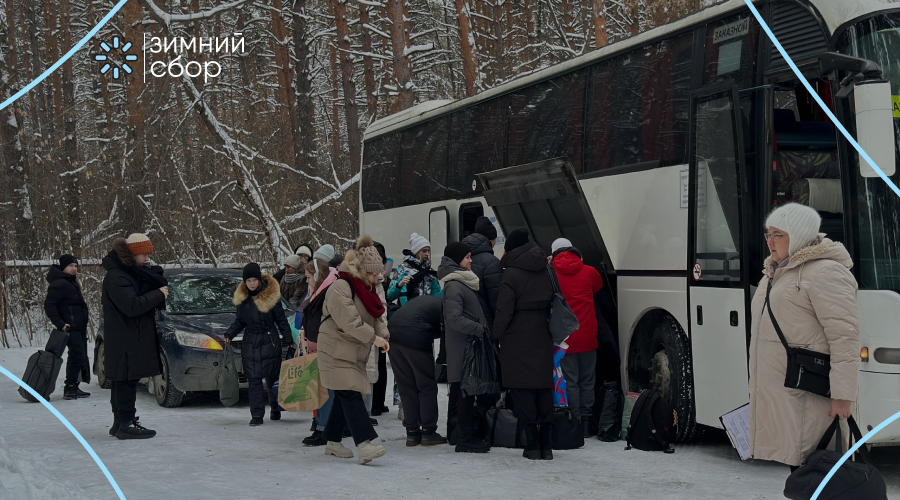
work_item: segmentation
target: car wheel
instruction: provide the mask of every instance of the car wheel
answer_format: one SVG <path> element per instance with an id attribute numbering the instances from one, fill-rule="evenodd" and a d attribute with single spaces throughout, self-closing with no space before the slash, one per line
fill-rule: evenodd
<path id="1" fill-rule="evenodd" d="M 155 391 L 156 402 L 161 406 L 169 408 L 177 407 L 181 405 L 184 397 L 184 392 L 178 390 L 172 383 L 171 376 L 165 355 L 160 351 L 160 356 L 162 368 L 162 373 L 154 377 L 153 383 Z"/>
<path id="2" fill-rule="evenodd" d="M 98 385 L 104 389 L 112 389 L 112 381 L 108 380 L 105 373 L 105 342 L 99 342 L 97 349 L 96 360 Z"/>
<path id="3" fill-rule="evenodd" d="M 650 371 L 650 386 L 658 391 L 670 404 L 677 413 L 678 419 L 676 442 L 681 443 L 695 441 L 701 437 L 706 427 L 696 423 L 695 403 L 689 341 L 685 333 L 673 318 L 666 316 L 664 321 L 658 323 L 652 337 L 656 351 L 652 357 Z"/>

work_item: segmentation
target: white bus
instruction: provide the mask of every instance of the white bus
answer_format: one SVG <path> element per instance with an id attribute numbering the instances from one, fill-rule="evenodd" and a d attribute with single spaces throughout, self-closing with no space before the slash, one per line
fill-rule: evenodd
<path id="1" fill-rule="evenodd" d="M 678 441 L 694 440 L 706 426 L 721 428 L 720 416 L 748 402 L 749 305 L 768 253 L 763 236 L 765 215 L 776 205 L 793 201 L 815 207 L 823 217 L 822 231 L 846 245 L 854 260 L 861 327 L 860 425 L 869 430 L 900 409 L 900 198 L 866 165 L 807 93 L 741 0 L 732 0 L 463 100 L 429 102 L 372 124 L 365 134 L 360 197 L 361 231 L 382 242 L 397 263 L 412 231 L 428 236 L 438 263 L 444 244 L 467 236 L 479 215 L 495 217 L 504 233 L 524 227 L 546 251 L 556 237 L 566 237 L 583 252 L 585 261 L 603 271 L 606 283 L 603 312 L 618 338 L 624 389 L 658 388 L 679 412 Z M 863 145 L 894 183 L 900 181 L 894 153 L 900 141 L 900 4 L 876 0 L 779 0 L 757 4 L 769 27 L 838 119 Z M 884 429 L 872 442 L 880 444 L 900 443 L 900 421 Z M 875 105 L 862 110 L 870 89 L 877 89 Z"/>

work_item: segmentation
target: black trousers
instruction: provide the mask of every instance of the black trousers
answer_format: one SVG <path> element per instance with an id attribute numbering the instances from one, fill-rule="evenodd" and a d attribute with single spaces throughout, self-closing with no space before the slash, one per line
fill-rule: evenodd
<path id="1" fill-rule="evenodd" d="M 374 384 L 373 390 L 372 407 L 373 410 L 380 410 L 386 406 L 385 402 L 387 387 L 387 369 L 386 365 L 387 361 L 387 353 L 382 352 L 379 348 L 378 353 L 378 380 Z"/>
<path id="2" fill-rule="evenodd" d="M 553 413 L 553 397 L 551 388 L 544 389 L 510 389 L 508 395 L 512 398 L 513 410 L 520 424 L 524 425 L 550 423 L 551 422 Z"/>
<path id="3" fill-rule="evenodd" d="M 433 431 L 437 428 L 438 414 L 438 406 L 437 401 L 438 387 L 435 380 L 434 359 L 432 353 L 403 347 L 395 344 L 391 346 L 389 354 L 395 379 L 397 383 L 404 410 L 403 427 L 412 430 L 420 428 Z"/>
<path id="4" fill-rule="evenodd" d="M 334 390 L 334 400 L 324 432 L 327 441 L 338 442 L 342 441 L 345 428 L 349 427 L 354 442 L 357 446 L 363 442 L 375 440 L 378 436 L 372 425 L 361 394 L 355 391 Z"/>
<path id="5" fill-rule="evenodd" d="M 462 397 L 459 382 L 450 383 L 450 392 L 449 401 L 448 418 L 456 414 L 458 425 L 473 425 L 473 407 L 477 396 L 472 396 Z"/>
<path id="6" fill-rule="evenodd" d="M 132 422 L 135 418 L 136 410 L 135 406 L 138 380 L 130 380 L 128 381 L 113 381 L 110 393 L 110 403 L 113 414 L 118 417 L 119 422 L 127 424 Z"/>
<path id="7" fill-rule="evenodd" d="M 484 394 L 476 396 L 471 396 L 467 398 L 461 398 L 461 392 L 459 388 L 459 383 L 451 383 L 450 388 L 448 412 L 448 418 L 454 416 L 458 416 L 459 399 L 468 399 L 466 410 L 470 411 L 473 404 L 486 410 L 494 407 L 499 400 L 501 394 Z"/>
<path id="8" fill-rule="evenodd" d="M 272 398 L 269 391 L 264 388 L 262 378 L 248 378 L 248 394 L 250 402 L 250 406 L 251 416 L 265 416 L 265 407 L 267 400 L 273 409 L 277 409 L 278 405 L 277 400 Z M 266 378 L 267 384 L 271 389 L 278 377 Z"/>
<path id="9" fill-rule="evenodd" d="M 86 331 L 69 331 L 67 348 L 68 354 L 66 368 L 65 386 L 70 387 L 79 385 L 79 378 L 87 356 Z"/>

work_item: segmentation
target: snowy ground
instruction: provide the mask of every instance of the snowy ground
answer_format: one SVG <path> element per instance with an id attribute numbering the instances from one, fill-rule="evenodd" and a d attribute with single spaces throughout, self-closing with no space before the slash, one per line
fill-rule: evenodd
<path id="1" fill-rule="evenodd" d="M 729 444 L 718 433 L 700 444 L 678 447 L 675 455 L 623 450 L 623 442 L 603 443 L 591 438 L 583 449 L 555 452 L 553 462 L 524 460 L 520 450 L 496 448 L 486 455 L 454 454 L 451 446 L 405 448 L 405 433 L 394 411 L 378 418 L 380 425 L 376 428 L 389 454 L 367 466 L 323 455 L 324 448 L 306 448 L 299 443 L 309 432 L 311 414 L 285 413 L 282 420 L 251 429 L 246 398 L 235 407 L 223 408 L 215 396 L 196 398 L 175 409 L 160 408 L 142 385 L 136 406 L 142 422 L 159 433 L 155 439 L 143 441 L 119 441 L 106 434 L 111 421 L 107 392 L 93 384 L 81 387 L 94 394 L 86 400 L 62 401 L 62 373 L 57 391 L 51 396 L 51 403 L 77 428 L 108 468 L 129 500 L 174 498 L 195 499 L 334 498 L 456 498 L 464 491 L 480 499 L 572 499 L 581 498 L 626 499 L 780 499 L 787 468 L 778 464 L 739 462 Z M 69 431 L 43 406 L 21 400 L 12 381 L 0 377 L 0 499 L 116 499 L 114 491 L 91 457 Z M 877 449 L 874 454 L 889 485 L 890 498 L 900 498 L 900 449 Z M 22 373 L 33 348 L 0 350 L 0 365 L 17 374 Z M 442 422 L 447 402 L 442 398 Z"/>

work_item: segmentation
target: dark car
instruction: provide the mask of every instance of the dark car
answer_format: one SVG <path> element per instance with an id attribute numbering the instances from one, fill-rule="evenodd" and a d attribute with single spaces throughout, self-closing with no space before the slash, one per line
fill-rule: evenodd
<path id="1" fill-rule="evenodd" d="M 224 334 L 235 318 L 234 292 L 241 280 L 241 270 L 220 269 L 185 269 L 167 270 L 165 274 L 169 282 L 169 296 L 166 302 L 166 310 L 158 312 L 157 323 L 161 352 L 162 374 L 146 381 L 158 404 L 165 407 L 178 407 L 187 393 L 218 390 L 216 377 L 224 360 Z M 95 348 L 94 372 L 101 387 L 110 388 L 111 382 L 106 379 L 103 367 L 104 350 L 102 322 Z M 239 372 L 242 371 L 240 356 L 242 334 L 232 341 Z M 239 380 L 242 388 L 248 387 L 246 379 L 241 372 Z"/>

